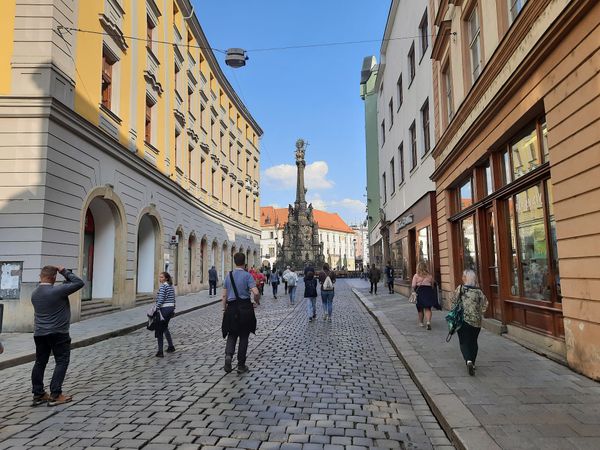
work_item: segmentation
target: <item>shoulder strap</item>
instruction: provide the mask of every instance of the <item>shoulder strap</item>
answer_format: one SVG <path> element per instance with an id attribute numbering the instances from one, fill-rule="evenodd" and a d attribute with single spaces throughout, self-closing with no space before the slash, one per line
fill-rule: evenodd
<path id="1" fill-rule="evenodd" d="M 229 272 L 231 284 L 236 298 L 239 302 L 240 299 L 236 285 L 234 279 L 233 275 L 233 271 L 231 271 Z"/>

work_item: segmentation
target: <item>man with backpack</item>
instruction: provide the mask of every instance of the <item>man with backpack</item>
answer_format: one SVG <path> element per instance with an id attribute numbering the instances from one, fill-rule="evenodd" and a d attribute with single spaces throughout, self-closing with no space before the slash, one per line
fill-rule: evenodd
<path id="1" fill-rule="evenodd" d="M 335 273 L 330 270 L 329 264 L 325 263 L 322 270 L 319 275 L 319 280 L 321 287 L 321 295 L 324 314 L 323 318 L 327 321 L 331 321 L 333 303 L 334 293 L 334 286 L 336 279 Z"/>
<path id="2" fill-rule="evenodd" d="M 284 272 L 283 278 L 286 284 L 290 299 L 290 304 L 293 306 L 295 303 L 295 296 L 297 285 L 298 280 L 298 276 L 295 271 L 291 270 L 289 266 L 286 272 Z"/>

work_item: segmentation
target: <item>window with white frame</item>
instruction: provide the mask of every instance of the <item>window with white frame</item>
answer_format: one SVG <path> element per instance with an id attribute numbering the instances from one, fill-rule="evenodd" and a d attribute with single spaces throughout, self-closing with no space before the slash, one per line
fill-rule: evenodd
<path id="1" fill-rule="evenodd" d="M 471 68 L 472 84 L 476 81 L 481 72 L 482 67 L 480 29 L 480 18 L 479 20 L 477 5 L 475 5 L 468 19 L 468 27 L 469 47 Z"/>
<path id="2" fill-rule="evenodd" d="M 446 124 L 452 120 L 454 114 L 453 103 L 454 102 L 453 97 L 452 81 L 451 74 L 450 63 L 448 62 L 442 70 L 442 91 L 444 96 L 444 100 L 446 117 Z"/>

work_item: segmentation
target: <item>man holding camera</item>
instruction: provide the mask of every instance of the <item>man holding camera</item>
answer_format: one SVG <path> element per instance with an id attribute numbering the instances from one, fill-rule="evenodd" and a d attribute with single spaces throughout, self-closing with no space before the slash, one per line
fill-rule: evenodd
<path id="1" fill-rule="evenodd" d="M 71 342 L 69 331 L 71 314 L 68 296 L 81 289 L 85 285 L 82 280 L 63 267 L 46 266 L 41 269 L 39 286 L 33 291 L 31 298 L 34 309 L 34 338 L 36 349 L 36 360 L 32 372 L 33 407 L 45 403 L 49 406 L 54 406 L 70 402 L 73 397 L 62 394 L 62 386 L 70 360 L 70 348 Z M 44 373 L 51 353 L 53 354 L 56 363 L 50 386 L 50 395 L 44 390 Z M 64 284 L 55 285 L 57 272 L 65 278 Z"/>

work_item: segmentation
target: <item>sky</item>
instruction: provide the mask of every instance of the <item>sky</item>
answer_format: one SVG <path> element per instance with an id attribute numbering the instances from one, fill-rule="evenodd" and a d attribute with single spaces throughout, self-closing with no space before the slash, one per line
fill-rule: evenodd
<path id="1" fill-rule="evenodd" d="M 247 50 L 249 59 L 245 68 L 233 69 L 225 65 L 223 54 L 215 52 L 226 76 L 264 132 L 260 145 L 261 183 L 261 206 L 286 207 L 295 200 L 296 167 L 294 160 L 295 142 L 299 137 L 308 141 L 306 174 L 307 198 L 315 208 L 339 213 L 348 224 L 357 223 L 365 219 L 366 185 L 364 121 L 364 106 L 359 94 L 360 72 L 364 56 L 378 55 L 391 0 L 193 0 L 196 13 L 212 48 L 220 49 L 239 47 Z M 369 43 L 297 49 L 260 51 L 266 48 L 364 40 L 375 40 Z"/>

